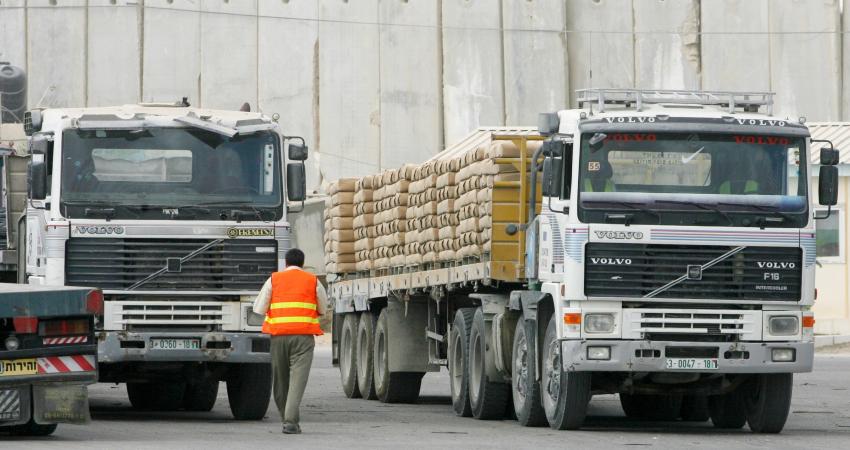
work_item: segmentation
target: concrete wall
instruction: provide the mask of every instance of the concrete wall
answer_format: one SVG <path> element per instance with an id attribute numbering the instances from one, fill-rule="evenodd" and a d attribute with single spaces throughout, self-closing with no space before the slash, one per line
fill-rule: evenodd
<path id="1" fill-rule="evenodd" d="M 310 186 L 317 189 L 322 181 L 423 160 L 481 125 L 535 125 L 537 113 L 568 106 L 575 89 L 590 87 L 624 87 L 777 91 L 777 112 L 822 121 L 850 118 L 850 57 L 841 58 L 850 48 L 842 37 L 841 0 L 239 0 L 0 0 L 0 58 L 29 70 L 29 106 L 100 105 L 139 101 L 173 101 L 185 96 L 195 105 L 237 109 L 244 101 L 268 113 L 278 112 L 287 134 L 304 136 L 313 150 L 308 168 Z"/>

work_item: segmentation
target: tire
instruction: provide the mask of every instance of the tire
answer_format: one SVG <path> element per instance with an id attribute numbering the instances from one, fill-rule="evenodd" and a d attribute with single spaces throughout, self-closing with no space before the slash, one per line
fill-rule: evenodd
<path id="1" fill-rule="evenodd" d="M 547 425 L 546 415 L 541 403 L 540 394 L 540 384 L 536 376 L 537 352 L 536 337 L 533 322 L 527 321 L 522 316 L 517 323 L 512 349 L 512 399 L 517 421 L 524 426 L 535 427 Z"/>
<path id="2" fill-rule="evenodd" d="M 705 395 L 687 395 L 682 398 L 681 411 L 680 415 L 683 421 L 690 422 L 704 422 L 710 419 L 710 415 L 708 401 L 708 397 Z"/>
<path id="3" fill-rule="evenodd" d="M 487 348 L 492 346 L 492 342 L 487 342 L 490 335 L 487 331 L 482 308 L 477 308 L 474 315 L 469 344 L 469 399 L 473 417 L 482 420 L 490 420 L 503 419 L 510 395 L 510 384 L 501 382 L 489 382 L 486 372 L 487 364 Z"/>
<path id="4" fill-rule="evenodd" d="M 748 384 L 744 384 L 739 386 L 733 391 L 726 394 L 713 396 L 709 397 L 709 407 L 710 417 L 714 427 L 722 429 L 739 429 L 744 426 L 747 420 L 746 403 L 743 394 L 746 391 Z"/>
<path id="5" fill-rule="evenodd" d="M 475 308 L 461 308 L 456 312 L 455 317 L 449 336 L 449 362 L 448 366 L 450 381 L 452 404 L 455 415 L 463 417 L 472 417 L 472 412 L 469 400 L 469 340 Z"/>
<path id="6" fill-rule="evenodd" d="M 182 408 L 186 389 L 186 383 L 154 382 L 147 383 L 127 383 L 127 387 L 128 397 L 132 406 L 137 410 L 150 411 L 176 411 Z"/>
<path id="7" fill-rule="evenodd" d="M 373 376 L 374 370 L 374 348 L 375 316 L 369 312 L 365 312 L 360 315 L 359 323 L 357 328 L 356 341 L 357 365 L 356 369 L 357 375 L 357 384 L 359 392 L 364 399 L 373 400 L 377 399 Z"/>
<path id="8" fill-rule="evenodd" d="M 675 421 L 680 417 L 682 409 L 682 395 L 629 394 L 621 393 L 620 398 L 621 405 L 627 417 L 634 419 L 657 421 Z"/>
<path id="9" fill-rule="evenodd" d="M 547 420 L 551 428 L 559 430 L 580 428 L 584 421 L 586 415 L 588 403 L 590 399 L 591 373 L 587 372 L 570 372 L 563 370 L 561 355 L 561 343 L 557 338 L 556 329 L 557 323 L 554 315 L 548 324 L 543 343 L 541 385 L 541 400 Z"/>
<path id="10" fill-rule="evenodd" d="M 232 368 L 226 383 L 229 404 L 231 412 L 236 420 L 262 420 L 267 410 L 271 398 L 272 384 L 272 372 L 270 363 L 244 363 Z"/>
<path id="11" fill-rule="evenodd" d="M 216 401 L 219 388 L 219 384 L 218 380 L 200 380 L 196 382 L 189 383 L 186 387 L 183 399 L 183 406 L 187 411 L 206 412 L 211 411 L 214 407 Z"/>
<path id="12" fill-rule="evenodd" d="M 357 357 L 356 340 L 358 325 L 359 314 L 355 313 L 347 313 L 342 323 L 339 345 L 340 350 L 339 359 L 339 367 L 343 391 L 347 398 L 360 398 L 360 393 L 357 382 Z"/>
<path id="13" fill-rule="evenodd" d="M 751 386 L 754 391 L 747 408 L 747 421 L 751 430 L 756 433 L 777 433 L 781 432 L 788 417 L 793 389 L 793 374 L 766 374 L 758 375 Z"/>
<path id="14" fill-rule="evenodd" d="M 0 432 L 6 431 L 13 436 L 24 436 L 39 437 L 48 436 L 54 433 L 59 425 L 55 424 L 38 424 L 32 418 L 25 424 L 18 425 L 7 427 L 0 427 Z"/>
<path id="15" fill-rule="evenodd" d="M 424 372 L 393 372 L 389 371 L 387 311 L 383 310 L 379 317 L 375 328 L 373 362 L 373 375 L 376 394 L 379 400 L 384 403 L 413 403 L 418 400 L 421 383 Z"/>

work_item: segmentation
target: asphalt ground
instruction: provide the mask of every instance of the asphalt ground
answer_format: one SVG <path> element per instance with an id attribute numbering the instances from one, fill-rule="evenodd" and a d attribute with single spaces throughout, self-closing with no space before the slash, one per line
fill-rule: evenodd
<path id="1" fill-rule="evenodd" d="M 302 435 L 282 435 L 278 412 L 271 404 L 266 419 L 258 422 L 238 422 L 231 418 L 223 384 L 214 411 L 206 413 L 172 412 L 138 412 L 131 408 L 123 385 L 98 384 L 90 388 L 93 422 L 86 426 L 61 425 L 53 436 L 42 438 L 0 437 L 0 448 L 5 449 L 216 449 L 254 449 L 277 448 L 317 449 L 340 448 L 465 448 L 561 448 L 602 449 L 633 446 L 676 449 L 691 448 L 731 449 L 744 448 L 848 448 L 850 444 L 850 348 L 825 349 L 816 356 L 814 373 L 796 375 L 792 408 L 785 430 L 780 435 L 755 435 L 747 429 L 728 431 L 714 429 L 710 423 L 644 422 L 625 418 L 616 396 L 595 396 L 591 402 L 586 426 L 580 431 L 555 431 L 548 428 L 525 428 L 510 420 L 486 421 L 455 417 L 451 409 L 447 371 L 425 375 L 419 404 L 403 405 L 344 398 L 337 369 L 331 366 L 329 345 L 318 346 L 313 370 L 302 407 Z"/>

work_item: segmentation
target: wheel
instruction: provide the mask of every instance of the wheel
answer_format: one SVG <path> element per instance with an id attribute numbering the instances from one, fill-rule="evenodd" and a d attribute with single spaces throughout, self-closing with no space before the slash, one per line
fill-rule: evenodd
<path id="1" fill-rule="evenodd" d="M 375 320 L 374 315 L 368 312 L 364 312 L 360 316 L 356 337 L 356 343 L 357 363 L 356 367 L 357 383 L 358 389 L 363 398 L 371 400 L 377 399 L 377 395 L 375 389 L 373 376 L 374 368 L 373 360 L 374 346 Z"/>
<path id="2" fill-rule="evenodd" d="M 449 362 L 448 366 L 450 378 L 452 405 L 456 415 L 463 417 L 470 417 L 472 413 L 469 400 L 469 372 L 468 368 L 469 360 L 469 340 L 475 308 L 461 308 L 456 312 L 455 317 L 449 336 Z"/>
<path id="3" fill-rule="evenodd" d="M 134 408 L 140 410 L 167 411 L 175 411 L 181 409 L 186 389 L 186 383 L 162 382 L 151 382 L 147 383 L 127 383 L 127 389 L 129 401 Z"/>
<path id="4" fill-rule="evenodd" d="M 17 436 L 32 436 L 36 437 L 41 436 L 48 436 L 54 433 L 58 426 L 57 424 L 38 424 L 32 418 L 25 424 L 18 425 L 7 427 L 0 427 L 0 431 L 7 431 L 10 435 Z"/>
<path id="5" fill-rule="evenodd" d="M 243 363 L 231 368 L 226 384 L 229 405 L 234 418 L 238 420 L 261 420 L 265 415 L 271 398 L 272 384 L 272 372 L 270 363 Z"/>
<path id="6" fill-rule="evenodd" d="M 708 397 L 705 395 L 687 395 L 682 398 L 681 408 L 681 412 L 680 416 L 683 421 L 692 422 L 706 422 L 710 417 L 708 402 Z"/>
<path id="7" fill-rule="evenodd" d="M 541 384 L 541 399 L 547 420 L 551 428 L 560 430 L 569 429 L 577 429 L 583 424 L 587 410 L 587 406 L 591 396 L 590 391 L 591 374 L 587 372 L 571 372 L 563 370 L 561 355 L 561 343 L 557 338 L 556 330 L 557 322 L 554 315 L 548 324 L 544 339 Z"/>
<path id="8" fill-rule="evenodd" d="M 339 368 L 343 390 L 347 398 L 360 398 L 360 393 L 357 382 L 357 365 L 356 340 L 358 325 L 358 313 L 349 313 L 345 315 L 341 329 L 341 334 L 339 343 L 340 351 L 339 359 L 340 357 Z"/>
<path id="9" fill-rule="evenodd" d="M 747 406 L 747 421 L 751 430 L 757 433 L 779 433 L 783 428 L 788 416 L 793 388 L 793 374 L 759 374 L 752 384 L 753 391 Z"/>
<path id="10" fill-rule="evenodd" d="M 746 404 L 743 394 L 747 388 L 746 384 L 737 387 L 734 391 L 724 394 L 709 397 L 709 409 L 711 421 L 716 428 L 727 429 L 740 429 L 747 421 Z"/>
<path id="11" fill-rule="evenodd" d="M 377 398 L 384 403 L 414 403 L 418 398 L 424 372 L 393 372 L 389 371 L 387 313 L 384 309 L 379 316 L 375 329 L 373 361 L 373 376 Z"/>
<path id="12" fill-rule="evenodd" d="M 546 416 L 541 403 L 540 394 L 540 384 L 536 377 L 536 338 L 533 323 L 522 317 L 517 322 L 512 350 L 512 397 L 514 409 L 518 422 L 524 426 L 543 426 L 547 424 Z"/>
<path id="13" fill-rule="evenodd" d="M 628 418 L 656 421 L 673 421 L 679 419 L 682 409 L 682 395 L 666 395 L 630 394 L 620 393 L 620 399 L 621 405 Z"/>
<path id="14" fill-rule="evenodd" d="M 478 419 L 486 420 L 503 419 L 510 394 L 510 384 L 499 382 L 489 382 L 486 371 L 487 365 L 487 348 L 493 344 L 487 342 L 489 335 L 486 327 L 483 310 L 477 307 L 474 316 L 470 336 L 469 351 L 469 401 L 473 416 Z"/>
<path id="15" fill-rule="evenodd" d="M 219 384 L 218 380 L 200 380 L 195 382 L 189 383 L 186 387 L 183 399 L 183 407 L 188 411 L 208 412 L 212 410 L 216 401 L 219 388 Z"/>

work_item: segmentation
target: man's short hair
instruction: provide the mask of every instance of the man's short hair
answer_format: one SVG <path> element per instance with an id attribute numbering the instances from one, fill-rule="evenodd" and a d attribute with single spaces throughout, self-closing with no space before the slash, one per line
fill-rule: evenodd
<path id="1" fill-rule="evenodd" d="M 305 259 L 305 255 L 300 249 L 296 248 L 292 248 L 285 253 L 285 264 L 288 266 L 292 266 L 303 267 Z"/>

